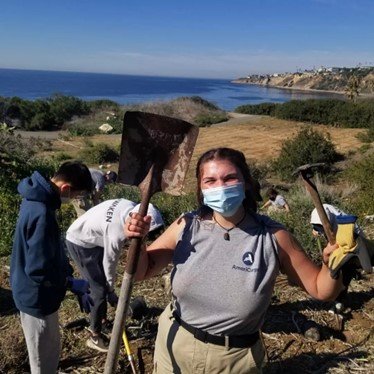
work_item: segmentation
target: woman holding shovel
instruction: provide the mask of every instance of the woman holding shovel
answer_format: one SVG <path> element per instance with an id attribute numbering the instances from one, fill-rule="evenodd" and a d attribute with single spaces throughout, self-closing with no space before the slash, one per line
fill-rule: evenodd
<path id="1" fill-rule="evenodd" d="M 199 159 L 196 172 L 198 187 L 197 195 L 199 206 L 197 211 L 182 215 L 149 247 L 142 250 L 136 275 L 137 279 L 145 279 L 157 274 L 171 262 L 174 266 L 171 277 L 173 300 L 160 317 L 154 357 L 154 373 L 191 373 L 195 372 L 218 373 L 259 373 L 264 362 L 265 352 L 259 333 L 271 298 L 276 277 L 279 271 L 286 273 L 292 282 L 296 283 L 316 299 L 333 300 L 343 288 L 341 279 L 332 279 L 326 265 L 329 256 L 337 246 L 328 245 L 324 250 L 322 267 L 315 265 L 307 256 L 294 237 L 280 224 L 265 216 L 257 214 L 256 196 L 258 192 L 242 153 L 231 148 L 217 148 L 204 153 Z M 138 214 L 134 214 L 125 222 L 125 232 L 128 237 L 143 237 L 147 232 L 149 223 Z"/>

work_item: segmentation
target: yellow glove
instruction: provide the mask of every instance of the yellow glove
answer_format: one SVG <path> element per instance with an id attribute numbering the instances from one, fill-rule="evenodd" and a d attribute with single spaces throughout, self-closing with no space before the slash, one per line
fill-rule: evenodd
<path id="1" fill-rule="evenodd" d="M 358 246 L 354 237 L 354 232 L 355 222 L 357 218 L 356 216 L 349 215 L 345 216 L 337 216 L 338 229 L 336 235 L 336 241 L 339 246 L 330 256 L 328 266 L 330 270 L 332 278 L 336 279 L 338 277 L 339 271 L 345 263 L 346 263 L 353 257 L 357 255 L 356 251 Z"/>

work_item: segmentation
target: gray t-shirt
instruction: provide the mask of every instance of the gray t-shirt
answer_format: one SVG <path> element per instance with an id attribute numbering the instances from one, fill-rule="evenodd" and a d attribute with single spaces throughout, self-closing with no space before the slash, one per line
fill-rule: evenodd
<path id="1" fill-rule="evenodd" d="M 286 204 L 286 202 L 283 196 L 281 195 L 277 195 L 274 201 L 270 200 L 272 205 L 278 208 L 284 208 L 284 207 Z"/>
<path id="2" fill-rule="evenodd" d="M 263 322 L 265 313 L 269 305 L 279 267 L 277 247 L 273 235 L 269 232 L 269 228 L 284 228 L 266 216 L 257 215 L 252 216 L 248 214 L 246 218 L 239 226 L 230 231 L 230 241 L 224 239 L 225 230 L 210 220 L 201 220 L 194 214 L 186 214 L 187 223 L 176 247 L 173 259 L 174 267 L 172 274 L 172 286 L 175 309 L 182 319 L 189 324 L 213 334 L 224 335 L 235 335 L 250 334 L 259 330 Z"/>
<path id="3" fill-rule="evenodd" d="M 93 183 L 93 186 L 96 191 L 101 191 L 104 189 L 105 185 L 105 180 L 104 173 L 99 170 L 89 168 L 91 169 L 89 169 Z"/>

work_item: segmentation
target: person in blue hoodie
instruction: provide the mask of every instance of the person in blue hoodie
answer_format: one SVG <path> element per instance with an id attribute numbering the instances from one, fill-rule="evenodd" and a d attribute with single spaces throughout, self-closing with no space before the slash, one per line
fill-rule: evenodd
<path id="1" fill-rule="evenodd" d="M 62 245 L 60 231 L 56 218 L 56 210 L 60 208 L 62 202 L 67 202 L 76 196 L 90 191 L 92 187 L 91 175 L 87 167 L 78 161 L 70 161 L 63 164 L 49 181 L 36 170 L 31 176 L 24 179 L 18 184 L 18 191 L 22 198 L 13 244 L 10 280 L 15 305 L 19 309 L 21 322 L 28 350 L 31 374 L 49 374 L 57 372 L 60 352 L 60 338 L 58 318 L 58 310 L 68 288 L 76 294 L 82 311 L 89 312 L 92 299 L 90 299 L 88 282 L 82 279 L 76 279 L 72 277 L 73 270 L 69 263 Z"/>

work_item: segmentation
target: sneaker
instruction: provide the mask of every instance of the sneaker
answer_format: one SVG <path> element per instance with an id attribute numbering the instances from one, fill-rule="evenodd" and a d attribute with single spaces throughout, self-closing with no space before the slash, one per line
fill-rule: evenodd
<path id="1" fill-rule="evenodd" d="M 108 336 L 110 336 L 113 328 L 113 322 L 108 320 L 106 320 L 102 323 L 102 327 L 101 329 L 102 333 Z"/>
<path id="2" fill-rule="evenodd" d="M 94 336 L 93 335 L 86 341 L 86 345 L 90 348 L 94 349 L 101 352 L 108 352 L 109 345 L 109 341 L 105 335 L 101 334 L 100 335 Z"/>

